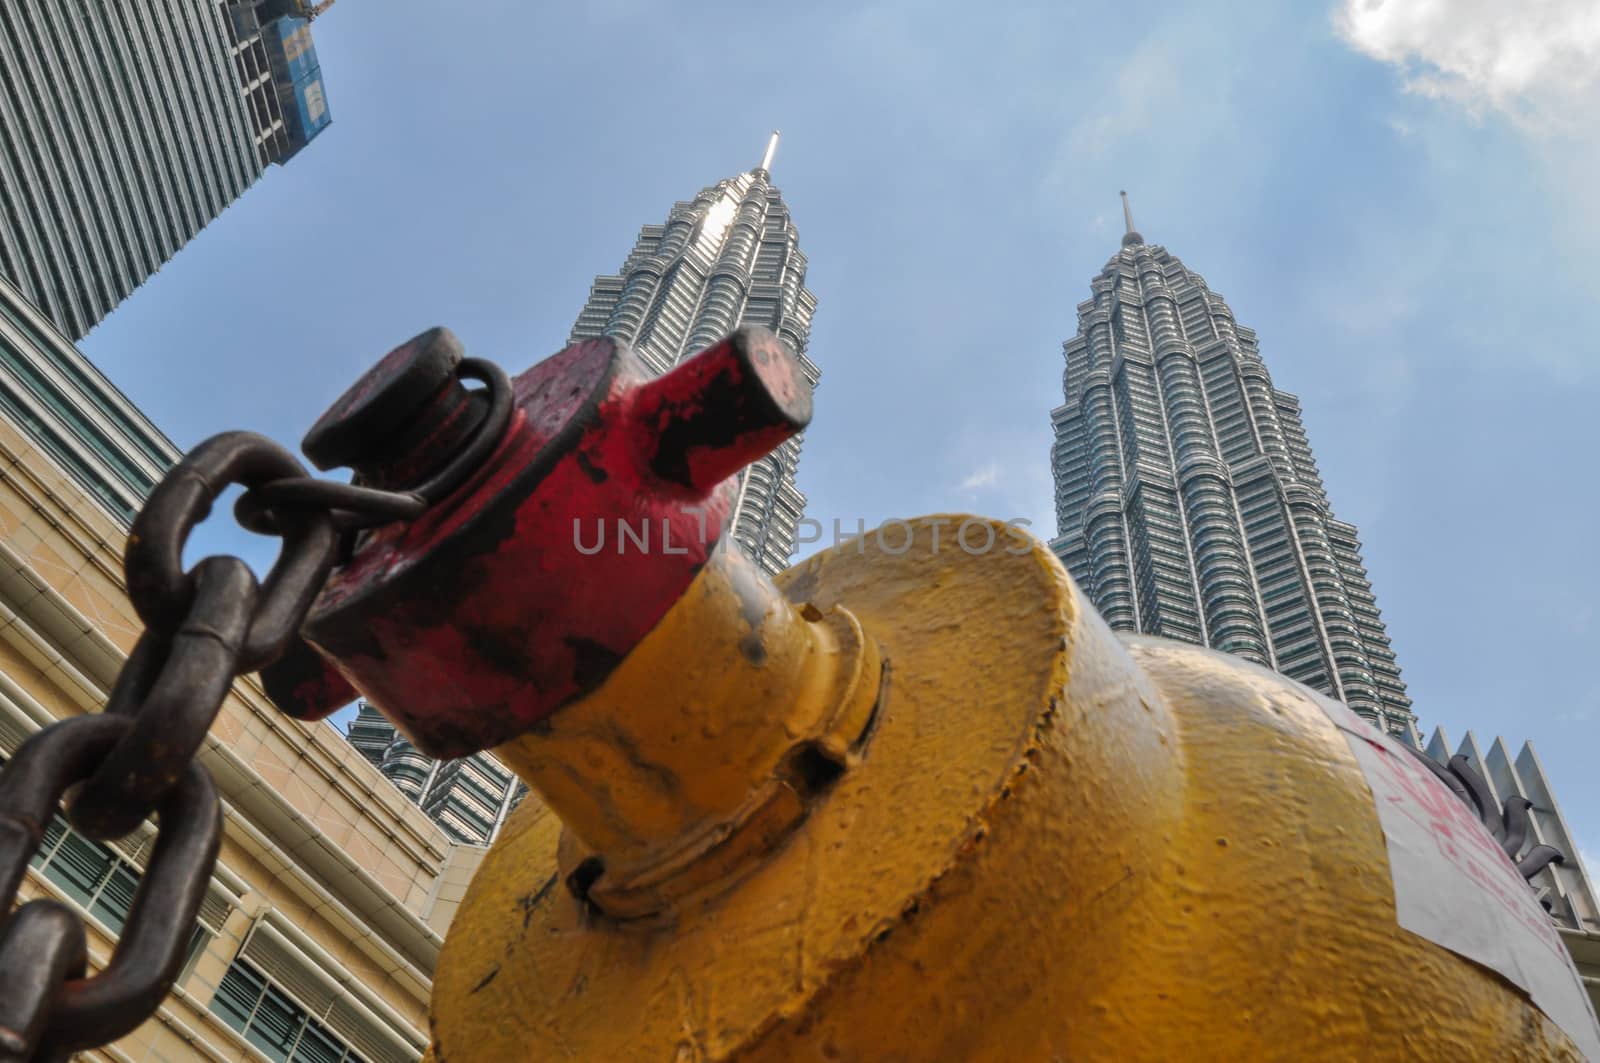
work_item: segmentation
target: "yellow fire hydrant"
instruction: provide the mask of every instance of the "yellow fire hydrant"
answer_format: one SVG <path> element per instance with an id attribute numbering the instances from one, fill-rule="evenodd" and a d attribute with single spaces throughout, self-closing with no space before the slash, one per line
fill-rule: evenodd
<path id="1" fill-rule="evenodd" d="M 1265 669 L 1203 648 L 1111 633 L 1048 549 L 1008 525 L 962 514 L 909 521 L 840 544 L 769 580 L 729 540 L 730 474 L 807 422 L 810 397 L 776 339 L 746 331 L 654 382 L 608 340 L 579 345 L 517 379 L 519 419 L 502 459 L 543 472 L 522 482 L 491 464 L 441 522 L 364 542 L 306 628 L 307 640 L 426 748 L 454 754 L 490 746 L 536 793 L 507 820 L 452 923 L 434 975 L 432 1063 L 687 1061 L 1493 1061 L 1600 1060 L 1600 1031 L 1568 957 L 1524 881 L 1485 828 L 1419 760 L 1336 703 Z M 667 511 L 676 550 L 639 550 L 639 535 L 594 547 L 599 522 Z M 492 557 L 439 545 L 469 531 L 475 506 L 492 517 Z M 606 641 L 603 611 L 644 611 L 638 633 Z M 341 643 L 352 601 L 390 618 Z M 580 602 L 584 632 L 552 641 L 566 601 Z M 697 504 L 711 529 L 697 540 L 678 515 Z M 449 595 L 488 595 L 474 611 L 439 604 Z"/>

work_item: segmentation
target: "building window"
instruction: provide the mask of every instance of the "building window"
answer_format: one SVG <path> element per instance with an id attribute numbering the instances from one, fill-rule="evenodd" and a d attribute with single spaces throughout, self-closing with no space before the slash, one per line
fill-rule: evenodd
<path id="1" fill-rule="evenodd" d="M 59 890 L 70 901 L 112 936 L 120 935 L 128 918 L 142 874 L 136 862 L 154 841 L 153 835 L 135 844 L 131 838 L 124 845 L 126 856 L 71 829 L 59 812 L 48 822 L 30 862 L 30 867 Z M 232 905 L 214 889 L 206 895 L 179 970 L 180 983 L 211 937 L 218 933 Z M 9 756 L 0 754 L 0 764 L 7 763 Z M 4 731 L 5 721 L 0 721 L 0 732 Z"/>
<path id="2" fill-rule="evenodd" d="M 31 861 L 32 865 L 69 896 L 74 903 L 89 912 L 114 933 L 120 933 L 126 921 L 138 883 L 138 874 L 134 868 L 110 850 L 71 831 L 57 815 L 47 827 L 40 846 Z"/>
<path id="3" fill-rule="evenodd" d="M 210 1010 L 270 1059 L 280 1063 L 361 1063 L 365 1061 L 279 988 L 247 962 L 236 960 L 228 970 L 211 1001 Z"/>
<path id="4" fill-rule="evenodd" d="M 58 814 L 50 822 L 30 863 L 73 902 L 114 935 L 120 934 L 126 923 L 139 882 L 139 872 L 135 866 L 109 848 L 86 838 L 69 828 Z M 192 933 L 181 970 L 186 970 L 206 943 L 212 932 L 201 922 Z"/>

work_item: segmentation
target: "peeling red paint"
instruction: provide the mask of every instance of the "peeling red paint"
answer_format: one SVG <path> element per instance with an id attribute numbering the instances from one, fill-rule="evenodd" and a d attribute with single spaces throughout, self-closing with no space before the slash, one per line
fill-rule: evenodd
<path id="1" fill-rule="evenodd" d="M 366 534 L 350 561 L 332 575 L 303 629 L 307 641 L 332 663 L 320 680 L 301 680 L 291 697 L 323 698 L 346 683 L 390 717 L 422 752 L 441 759 L 466 755 L 512 739 L 602 681 L 682 594 L 723 535 L 735 500 L 735 474 L 804 427 L 811 415 L 810 390 L 792 356 L 772 334 L 743 330 L 654 380 L 628 349 L 605 338 L 578 343 L 513 379 L 516 409 L 505 436 L 483 467 L 451 495 L 412 523 L 387 525 Z M 577 548 L 580 529 L 591 547 L 597 521 L 615 528 L 618 519 L 651 535 L 647 550 L 610 540 L 597 552 Z M 386 455 L 386 469 L 426 468 L 439 463 L 433 455 Z M 306 703 L 290 711 L 308 719 L 320 706 Z"/>

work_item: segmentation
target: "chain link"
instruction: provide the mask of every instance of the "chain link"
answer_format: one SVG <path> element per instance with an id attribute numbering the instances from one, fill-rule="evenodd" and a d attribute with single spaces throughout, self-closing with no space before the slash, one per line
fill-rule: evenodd
<path id="1" fill-rule="evenodd" d="M 0 1061 L 59 1060 L 124 1036 L 157 1010 L 177 977 L 220 849 L 222 810 L 211 775 L 195 759 L 235 677 L 272 664 L 295 635 L 335 563 L 343 535 L 353 528 L 415 518 L 428 505 L 421 496 L 314 481 L 290 453 L 260 434 L 231 432 L 212 437 L 188 453 L 158 484 L 133 522 L 123 560 L 129 597 L 145 628 L 119 674 L 103 713 L 62 720 L 30 737 L 0 770 Z M 104 842 L 126 836 L 153 813 L 158 825 L 157 841 L 106 969 L 86 978 L 86 935 L 78 914 L 53 900 L 34 900 L 11 912 L 20 885 L 61 797 L 75 787 L 66 818 L 82 834 Z M 231 485 L 244 485 L 256 529 L 283 537 L 280 557 L 262 584 L 239 558 L 213 555 L 184 572 L 181 559 L 189 534 Z M 507 417 L 487 422 L 477 436 L 499 436 Z"/>

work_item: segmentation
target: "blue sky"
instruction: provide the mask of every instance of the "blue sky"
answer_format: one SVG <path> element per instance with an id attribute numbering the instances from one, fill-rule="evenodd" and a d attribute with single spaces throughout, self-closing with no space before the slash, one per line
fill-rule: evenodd
<path id="1" fill-rule="evenodd" d="M 1052 536 L 1049 410 L 1061 402 L 1061 344 L 1121 230 L 1117 190 L 1128 189 L 1139 230 L 1203 275 L 1257 334 L 1276 385 L 1297 395 L 1337 515 L 1358 525 L 1378 599 L 1424 728 L 1534 741 L 1584 849 L 1600 855 L 1600 724 L 1596 456 L 1600 449 L 1599 193 L 1591 188 L 1600 142 L 1581 122 L 1600 99 L 1600 19 L 1585 0 L 1408 0 L 1299 3 L 965 5 L 903 2 L 687 5 L 613 0 L 575 5 L 344 0 L 314 26 L 334 124 L 298 159 L 268 175 L 88 338 L 83 350 L 183 448 L 226 428 L 260 430 L 292 446 L 332 399 L 386 349 L 435 323 L 453 328 L 473 353 L 518 371 L 560 348 L 596 274 L 616 271 L 642 224 L 662 221 L 672 202 L 757 163 L 771 128 L 784 131 L 773 173 L 795 215 L 818 303 L 810 353 L 824 372 L 799 477 L 823 525 L 959 510 L 1028 520 Z M 231 548 L 264 565 L 265 547 L 210 522 L 196 549 Z"/>

